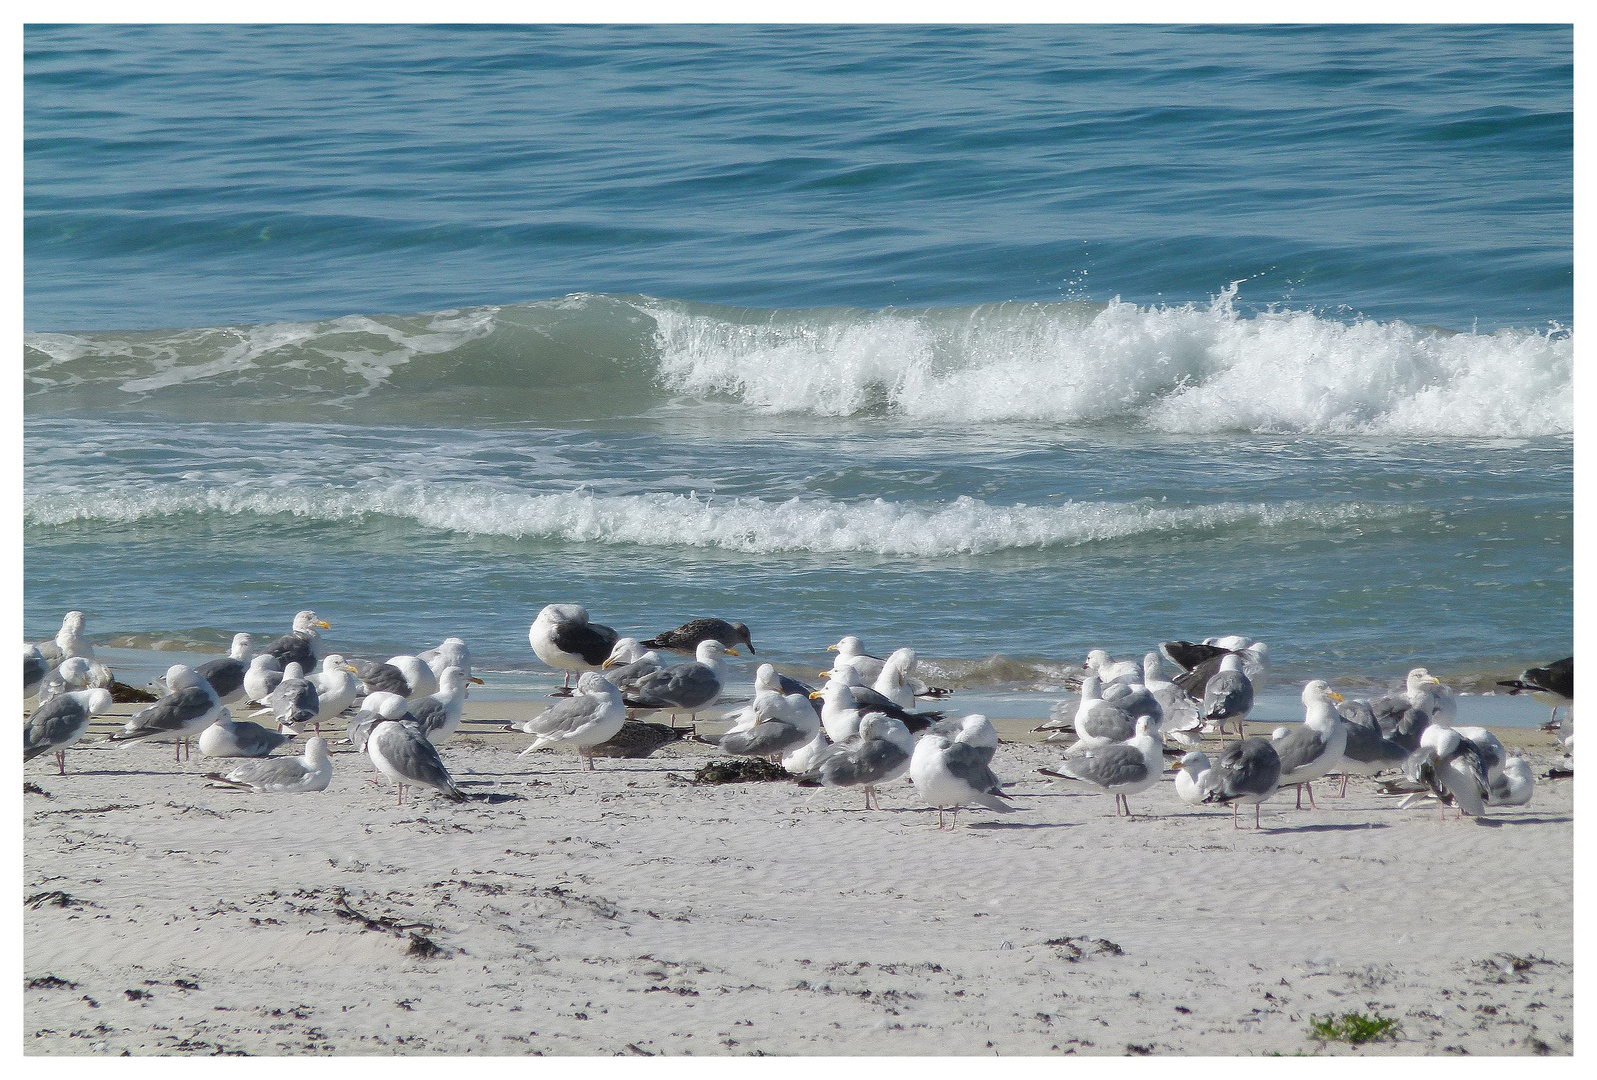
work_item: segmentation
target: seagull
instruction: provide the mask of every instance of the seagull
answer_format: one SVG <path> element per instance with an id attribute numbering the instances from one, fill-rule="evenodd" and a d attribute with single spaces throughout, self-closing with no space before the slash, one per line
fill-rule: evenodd
<path id="1" fill-rule="evenodd" d="M 280 731 L 286 727 L 292 729 L 294 724 L 307 724 L 316 720 L 320 711 L 319 695 L 314 684 L 304 677 L 300 665 L 296 662 L 290 662 L 285 668 L 282 680 L 266 701 L 265 708 L 256 711 L 253 715 L 275 715 Z"/>
<path id="2" fill-rule="evenodd" d="M 872 808 L 876 786 L 897 778 L 908 770 L 915 747 L 915 740 L 905 725 L 894 717 L 875 712 L 864 715 L 855 737 L 846 744 L 836 745 L 809 771 L 799 776 L 798 781 L 802 786 L 863 786 L 867 810 Z"/>
<path id="3" fill-rule="evenodd" d="M 794 776 L 814 772 L 820 764 L 832 751 L 833 745 L 823 725 L 810 742 L 787 753 L 780 762 L 785 770 Z"/>
<path id="4" fill-rule="evenodd" d="M 313 670 L 320 659 L 324 646 L 319 629 L 330 629 L 330 623 L 320 619 L 313 610 L 301 610 L 294 618 L 291 632 L 273 641 L 261 651 L 277 659 L 284 671 L 289 663 L 298 663 L 302 671 Z"/>
<path id="5" fill-rule="evenodd" d="M 1089 748 L 1128 741 L 1136 736 L 1136 720 L 1148 716 L 1156 727 L 1162 723 L 1162 714 L 1156 699 L 1141 684 L 1117 683 L 1101 689 L 1099 676 L 1090 675 L 1083 680 L 1081 695 L 1074 724 L 1078 739 L 1074 747 Z M 1105 700 L 1103 693 L 1113 694 L 1112 699 Z"/>
<path id="6" fill-rule="evenodd" d="M 278 747 L 297 736 L 297 732 L 284 733 L 272 730 L 250 721 L 233 721 L 229 709 L 224 706 L 216 720 L 199 734 L 198 743 L 201 754 L 210 757 L 265 757 Z"/>
<path id="7" fill-rule="evenodd" d="M 331 654 L 323 659 L 321 670 L 309 674 L 305 679 L 315 688 L 317 695 L 317 711 L 311 722 L 319 735 L 321 720 L 338 716 L 353 703 L 360 690 L 360 682 L 356 676 L 356 669 L 345 661 L 343 655 Z"/>
<path id="8" fill-rule="evenodd" d="M 123 731 L 109 736 L 109 741 L 129 741 L 153 738 L 172 738 L 175 742 L 175 760 L 182 760 L 191 736 L 200 733 L 219 716 L 224 708 L 210 684 L 188 665 L 177 664 L 169 668 L 165 677 L 167 692 L 156 703 L 134 713 L 128 721 Z"/>
<path id="9" fill-rule="evenodd" d="M 846 742 L 857 734 L 863 714 L 878 712 L 898 720 L 911 732 L 923 730 L 944 717 L 942 712 L 908 712 L 870 688 L 851 684 L 847 681 L 854 669 L 845 666 L 834 670 L 833 676 L 821 690 L 812 692 L 811 698 L 822 702 L 821 719 L 829 739 L 836 745 Z"/>
<path id="10" fill-rule="evenodd" d="M 240 700 L 245 695 L 244 678 L 252 662 L 253 652 L 253 639 L 249 633 L 238 633 L 233 636 L 229 655 L 200 665 L 194 670 L 209 682 L 219 699 L 225 704 Z"/>
<path id="11" fill-rule="evenodd" d="M 619 690 L 599 673 L 589 671 L 581 674 L 575 693 L 569 698 L 554 703 L 537 716 L 521 725 L 519 730 L 535 736 L 535 740 L 518 757 L 550 746 L 572 746 L 591 771 L 595 769 L 589 749 L 606 742 L 618 734 L 626 721 L 626 708 Z"/>
<path id="12" fill-rule="evenodd" d="M 1196 806 L 1208 801 L 1209 794 L 1220 786 L 1219 770 L 1214 769 L 1207 755 L 1200 751 L 1192 751 L 1183 756 L 1175 767 L 1174 783 L 1177 795 L 1185 803 Z"/>
<path id="13" fill-rule="evenodd" d="M 73 657 L 81 657 L 92 660 L 94 656 L 93 648 L 82 635 L 85 623 L 84 612 L 74 610 L 68 612 L 63 620 L 61 629 L 53 639 L 38 643 L 37 648 L 48 665 L 56 666 Z"/>
<path id="14" fill-rule="evenodd" d="M 755 695 L 751 703 L 734 715 L 738 721 L 732 730 L 718 736 L 698 736 L 699 740 L 719 746 L 724 753 L 735 756 L 771 757 L 776 759 L 811 742 L 822 725 L 806 694 L 784 695 L 773 665 L 766 663 L 758 668 L 755 681 Z"/>
<path id="15" fill-rule="evenodd" d="M 939 828 L 943 827 L 944 809 L 952 809 L 956 828 L 959 806 L 973 803 L 1001 813 L 1010 813 L 1017 809 L 1004 801 L 1000 782 L 977 747 L 951 739 L 935 732 L 928 732 L 916 742 L 909 769 L 911 780 L 921 799 L 938 810 Z"/>
<path id="16" fill-rule="evenodd" d="M 87 730 L 92 717 L 112 707 L 111 693 L 101 687 L 88 690 L 66 692 L 39 706 L 27 720 L 24 731 L 24 763 L 48 751 L 54 751 L 60 776 L 65 774 L 64 762 L 67 748 L 78 741 Z"/>
<path id="17" fill-rule="evenodd" d="M 1216 725 L 1223 735 L 1225 721 L 1235 718 L 1239 736 L 1244 735 L 1243 721 L 1255 702 L 1252 683 L 1244 672 L 1241 659 L 1235 654 L 1228 654 L 1221 659 L 1219 668 L 1205 683 L 1200 711 L 1202 720 Z"/>
<path id="18" fill-rule="evenodd" d="M 637 680 L 665 667 L 658 653 L 644 648 L 635 638 L 623 637 L 616 642 L 609 657 L 604 660 L 601 666 L 606 678 L 623 691 L 629 691 Z"/>
<path id="19" fill-rule="evenodd" d="M 433 745 L 412 724 L 391 720 L 383 720 L 374 727 L 367 742 L 367 753 L 377 770 L 391 780 L 398 790 L 398 805 L 403 806 L 406 789 L 417 784 L 435 789 L 454 802 L 464 801 L 466 797 L 455 784 Z"/>
<path id="20" fill-rule="evenodd" d="M 24 643 L 24 675 L 23 679 L 24 697 L 33 695 L 49 672 L 50 668 L 39 649 L 36 645 Z"/>
<path id="21" fill-rule="evenodd" d="M 1417 710 L 1428 724 L 1439 718 L 1449 722 L 1456 714 L 1456 700 L 1451 690 L 1445 687 L 1422 666 L 1411 670 L 1406 677 L 1404 691 L 1375 698 L 1369 704 L 1382 729 L 1389 737 L 1410 710 Z"/>
<path id="22" fill-rule="evenodd" d="M 1422 734 L 1420 748 L 1405 762 L 1404 773 L 1408 779 L 1426 785 L 1429 794 L 1440 800 L 1445 821 L 1447 803 L 1455 803 L 1461 816 L 1482 817 L 1492 787 L 1486 758 L 1479 747 L 1446 724 L 1431 724 Z M 1406 798 L 1399 806 L 1405 809 L 1427 796 L 1427 792 L 1419 792 Z"/>
<path id="23" fill-rule="evenodd" d="M 1083 748 L 1075 745 L 1068 751 L 1058 771 L 1044 769 L 1038 770 L 1054 779 L 1080 782 L 1115 796 L 1115 815 L 1119 816 L 1123 804 L 1126 816 L 1131 816 L 1128 795 L 1143 791 L 1157 782 L 1163 771 L 1162 746 L 1157 736 L 1158 719 L 1147 715 L 1136 718 L 1134 735 L 1130 740 Z"/>
<path id="24" fill-rule="evenodd" d="M 915 665 L 916 655 L 913 649 L 905 647 L 897 650 L 885 661 L 872 687 L 877 693 L 881 694 L 903 709 L 912 710 L 915 704 L 915 694 L 906 681 L 907 674 Z"/>
<path id="25" fill-rule="evenodd" d="M 418 656 L 407 654 L 389 657 L 387 665 L 400 671 L 406 682 L 411 688 L 410 697 L 425 697 L 437 692 L 439 685 L 437 675 L 431 667 Z"/>
<path id="26" fill-rule="evenodd" d="M 621 727 L 617 733 L 609 739 L 589 749 L 589 757 L 642 759 L 650 757 L 654 752 L 669 744 L 683 739 L 692 733 L 692 728 L 680 728 L 665 724 L 652 723 L 628 719 Z"/>
<path id="27" fill-rule="evenodd" d="M 619 635 L 610 627 L 590 622 L 587 610 L 578 604 L 548 604 L 539 613 L 529 631 L 529 641 L 534 652 L 542 662 L 565 673 L 562 690 L 569 692 L 570 674 L 597 671 L 610 655 Z"/>
<path id="28" fill-rule="evenodd" d="M 419 658 L 429 666 L 437 678 L 441 679 L 443 671 L 449 667 L 459 668 L 472 683 L 481 684 L 481 679 L 473 679 L 470 651 L 463 639 L 453 636 L 445 638 L 437 647 L 418 654 Z"/>
<path id="29" fill-rule="evenodd" d="M 1523 671 L 1517 680 L 1498 681 L 1497 685 L 1508 688 L 1511 695 L 1525 692 L 1550 697 L 1553 701 L 1553 716 L 1549 723 L 1556 723 L 1558 708 L 1572 704 L 1574 699 L 1574 676 L 1573 657 L 1571 656 L 1541 667 L 1529 668 Z"/>
<path id="30" fill-rule="evenodd" d="M 1342 777 L 1339 797 L 1345 797 L 1349 775 L 1372 776 L 1386 769 L 1400 769 L 1413 748 L 1417 748 L 1419 732 L 1414 733 L 1414 746 L 1410 748 L 1384 736 L 1368 704 L 1360 701 L 1346 701 L 1339 709 L 1346 732 L 1346 743 L 1343 751 L 1344 757 L 1337 767 Z"/>
<path id="31" fill-rule="evenodd" d="M 985 764 L 990 764 L 995 754 L 998 743 L 996 730 L 986 716 L 981 714 L 971 714 L 961 718 L 951 718 L 932 725 L 929 731 L 970 747 Z"/>
<path id="32" fill-rule="evenodd" d="M 838 653 L 837 664 L 845 664 L 854 668 L 859 684 L 874 687 L 887 661 L 866 652 L 860 638 L 849 634 L 827 649 Z M 915 697 L 943 698 L 949 696 L 953 690 L 932 686 L 914 676 L 915 663 L 913 651 L 910 649 L 910 663 L 904 668 L 904 683 Z"/>
<path id="33" fill-rule="evenodd" d="M 103 665 L 84 657 L 74 656 L 65 660 L 53 671 L 47 675 L 38 691 L 38 700 L 41 705 L 68 691 L 92 689 L 96 688 L 110 690 L 114 680 L 109 670 Z"/>
<path id="34" fill-rule="evenodd" d="M 732 650 L 739 644 L 747 646 L 751 654 L 758 654 L 752 644 L 748 627 L 740 622 L 711 618 L 696 618 L 675 629 L 664 632 L 641 644 L 648 648 L 695 654 L 698 646 L 706 641 L 715 640 Z"/>
<path id="35" fill-rule="evenodd" d="M 442 745 L 455 731 L 462 720 L 468 677 L 462 669 L 452 667 L 444 669 L 440 677 L 441 688 L 436 694 L 411 700 L 408 707 L 421 733 L 436 746 Z"/>
<path id="36" fill-rule="evenodd" d="M 1296 727 L 1279 727 L 1273 734 L 1271 743 L 1280 761 L 1281 771 L 1280 784 L 1294 784 L 1298 789 L 1297 809 L 1301 809 L 1302 791 L 1307 788 L 1312 808 L 1316 809 L 1312 789 L 1312 781 L 1335 769 L 1341 764 L 1347 739 L 1347 727 L 1334 706 L 1344 700 L 1342 695 L 1330 689 L 1323 680 L 1312 680 L 1305 685 L 1301 698 L 1306 713 L 1304 722 Z"/>
<path id="37" fill-rule="evenodd" d="M 714 639 L 698 643 L 695 661 L 661 669 L 635 680 L 625 703 L 630 708 L 651 711 L 671 711 L 673 721 L 677 712 L 687 712 L 696 722 L 696 712 L 717 700 L 722 687 L 722 656 L 738 654 Z"/>
<path id="38" fill-rule="evenodd" d="M 325 790 L 333 774 L 326 741 L 320 737 L 314 736 L 307 741 L 304 756 L 299 758 L 282 757 L 247 763 L 236 767 L 224 775 L 216 773 L 205 774 L 205 778 L 212 781 L 211 785 L 249 790 L 258 793 L 305 793 Z"/>
<path id="39" fill-rule="evenodd" d="M 1165 677 L 1160 653 L 1150 650 L 1143 659 L 1143 684 L 1159 704 L 1162 712 L 1161 734 L 1167 738 L 1198 731 L 1204 723 L 1199 715 L 1202 702 Z"/>
<path id="40" fill-rule="evenodd" d="M 396 656 L 385 662 L 357 661 L 354 666 L 355 673 L 359 678 L 365 693 L 382 692 L 399 694 L 408 698 L 425 696 L 436 691 L 437 681 L 431 669 L 416 656 Z"/>
<path id="41" fill-rule="evenodd" d="M 1141 667 L 1132 661 L 1112 661 L 1105 650 L 1097 649 L 1090 651 L 1084 665 L 1088 674 L 1097 676 L 1103 684 L 1132 680 L 1142 674 Z"/>
<path id="42" fill-rule="evenodd" d="M 1499 775 L 1491 780 L 1487 803 L 1494 806 L 1515 806 L 1528 804 L 1532 797 L 1535 786 L 1534 774 L 1527 762 L 1520 757 L 1514 756 L 1506 760 Z"/>
<path id="43" fill-rule="evenodd" d="M 1255 686 L 1263 686 L 1269 665 L 1268 646 L 1263 642 L 1256 642 L 1243 649 L 1230 649 L 1214 643 L 1218 641 L 1246 641 L 1243 637 L 1212 639 L 1202 644 L 1180 641 L 1160 643 L 1160 651 L 1183 671 L 1172 680 L 1190 695 L 1201 698 L 1209 680 L 1221 669 L 1225 655 L 1236 655 L 1242 662 L 1242 671 Z"/>
<path id="44" fill-rule="evenodd" d="M 1218 772 L 1218 784 L 1207 796 L 1206 801 L 1230 804 L 1233 809 L 1233 828 L 1240 828 L 1237 819 L 1237 804 L 1252 803 L 1255 807 L 1256 829 L 1260 828 L 1259 806 L 1276 792 L 1281 778 L 1281 762 L 1271 743 L 1261 738 L 1246 738 L 1228 745 L 1222 755 Z"/>
<path id="45" fill-rule="evenodd" d="M 264 702 L 268 698 L 281 682 L 283 677 L 281 666 L 276 657 L 265 653 L 254 655 L 244 674 L 242 684 L 246 701 L 252 703 Z"/>

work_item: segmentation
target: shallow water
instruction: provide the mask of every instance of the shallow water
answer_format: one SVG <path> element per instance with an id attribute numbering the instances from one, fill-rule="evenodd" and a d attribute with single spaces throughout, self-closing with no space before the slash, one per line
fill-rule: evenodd
<path id="1" fill-rule="evenodd" d="M 622 631 L 653 633 L 700 613 L 746 620 L 763 655 L 811 663 L 847 631 L 879 650 L 912 643 L 937 673 L 977 695 L 1049 695 L 1091 646 L 1136 656 L 1160 639 L 1240 632 L 1268 640 L 1283 682 L 1322 675 L 1350 688 L 1389 684 L 1418 662 L 1469 688 L 1568 653 L 1572 636 L 1572 73 L 1568 31 L 1533 28 L 819 28 L 94 28 L 31 28 L 26 36 L 25 629 L 38 639 L 78 606 L 97 640 L 220 646 L 237 629 L 276 634 L 306 605 L 329 617 L 341 648 L 376 656 L 463 634 L 490 668 L 533 672 L 525 629 L 542 603 L 577 599 Z"/>

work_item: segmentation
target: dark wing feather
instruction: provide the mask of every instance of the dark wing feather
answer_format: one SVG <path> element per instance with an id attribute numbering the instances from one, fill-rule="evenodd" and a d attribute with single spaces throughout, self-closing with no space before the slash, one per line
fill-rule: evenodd
<path id="1" fill-rule="evenodd" d="M 218 697 L 226 697 L 242 688 L 244 676 L 247 669 L 247 664 L 232 657 L 224 657 L 202 664 L 194 670 L 208 681 Z"/>
<path id="2" fill-rule="evenodd" d="M 586 663 L 598 667 L 609 657 L 619 636 L 613 628 L 601 624 L 564 622 L 556 624 L 552 637 L 553 644 L 562 652 L 581 656 Z"/>

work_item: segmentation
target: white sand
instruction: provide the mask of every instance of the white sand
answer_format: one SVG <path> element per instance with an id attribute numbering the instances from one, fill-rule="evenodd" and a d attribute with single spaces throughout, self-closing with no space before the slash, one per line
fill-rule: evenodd
<path id="1" fill-rule="evenodd" d="M 64 778 L 47 755 L 24 769 L 50 796 L 25 796 L 25 897 L 59 890 L 73 901 L 25 907 L 25 980 L 66 980 L 25 990 L 24 1047 L 40 1053 L 931 1054 L 1246 1054 L 1349 1051 L 1308 1038 L 1310 1016 L 1359 1011 L 1398 1018 L 1400 1039 L 1363 1046 L 1361 1053 L 1570 1053 L 1573 1028 L 1572 782 L 1543 782 L 1528 809 L 1494 812 L 1487 824 L 1439 822 L 1435 808 L 1404 811 L 1357 779 L 1343 802 L 1322 784 L 1319 812 L 1293 812 L 1290 791 L 1265 806 L 1266 832 L 1233 831 L 1228 810 L 1189 811 L 1166 782 L 1130 800 L 1138 818 L 1115 820 L 1109 797 L 1066 794 L 1034 772 L 1058 758 L 1057 746 L 1006 742 L 994 762 L 1026 813 L 962 813 L 958 831 L 939 831 L 905 779 L 881 790 L 884 811 L 864 813 L 860 794 L 774 783 L 695 788 L 677 779 L 711 756 L 709 747 L 676 745 L 645 761 L 601 761 L 598 773 L 579 772 L 574 754 L 515 755 L 528 736 L 472 733 L 470 724 L 443 752 L 458 780 L 519 800 L 455 805 L 426 792 L 401 810 L 356 754 L 335 752 L 333 785 L 321 795 L 260 797 L 206 787 L 200 775 L 223 764 L 201 758 L 174 766 L 170 744 L 70 751 Z M 419 923 L 447 957 L 408 956 L 411 941 L 338 915 L 338 896 L 363 913 Z M 1503 732 L 1509 746 L 1546 742 L 1534 732 Z M 1531 752 L 1539 775 L 1555 757 L 1546 749 Z"/>

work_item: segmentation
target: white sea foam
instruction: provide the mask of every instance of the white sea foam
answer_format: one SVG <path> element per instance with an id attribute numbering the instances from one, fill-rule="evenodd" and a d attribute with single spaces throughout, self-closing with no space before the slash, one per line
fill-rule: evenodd
<path id="1" fill-rule="evenodd" d="M 1099 309 L 1077 304 L 1008 304 L 940 311 L 774 313 L 760 321 L 735 321 L 680 305 L 653 305 L 661 383 L 680 395 L 729 398 L 769 411 L 845 416 L 871 411 L 941 423 L 1041 421 L 1074 424 L 1127 420 L 1147 429 L 1175 433 L 1236 431 L 1417 436 L 1527 437 L 1573 431 L 1573 336 L 1511 329 L 1487 335 L 1455 334 L 1368 320 L 1343 322 L 1300 311 L 1241 317 L 1234 308 L 1234 285 L 1208 306 L 1146 307 L 1115 301 Z"/>
<path id="2" fill-rule="evenodd" d="M 1230 530 L 1341 530 L 1404 516 L 1406 508 L 1363 503 L 1221 503 L 1183 508 L 1147 503 L 1071 502 L 1045 506 L 997 506 L 966 497 L 939 503 L 802 499 L 713 498 L 667 493 L 602 496 L 583 491 L 536 494 L 500 491 L 480 485 L 461 486 L 409 482 L 356 488 L 175 486 L 45 492 L 25 497 L 24 520 L 29 525 L 58 525 L 71 522 L 126 523 L 183 515 L 284 515 L 330 522 L 357 520 L 370 515 L 408 520 L 439 531 L 584 543 L 713 548 L 750 553 L 811 552 L 933 557 L 1066 547 L 1147 536 L 1209 535 Z"/>

